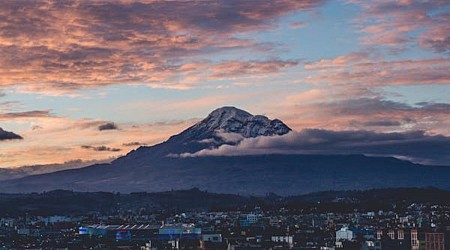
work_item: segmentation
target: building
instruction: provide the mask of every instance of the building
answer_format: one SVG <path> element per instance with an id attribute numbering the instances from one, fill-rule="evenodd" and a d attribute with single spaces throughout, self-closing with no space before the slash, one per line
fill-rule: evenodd
<path id="1" fill-rule="evenodd" d="M 271 241 L 274 242 L 279 243 L 283 243 L 287 244 L 291 249 L 294 245 L 293 236 L 271 236 Z"/>
<path id="2" fill-rule="evenodd" d="M 411 232 L 411 249 L 414 250 L 419 250 L 419 246 L 420 246 L 418 237 L 418 233 L 416 229 L 412 229 Z"/>
<path id="3" fill-rule="evenodd" d="M 383 249 L 387 249 L 387 250 L 391 249 L 400 250 L 410 250 L 411 248 L 411 240 L 409 234 L 405 233 L 405 229 L 395 229 L 389 228 L 391 229 L 384 229 L 386 230 L 378 229 L 376 232 L 376 239 L 375 243 L 379 242 Z"/>
<path id="4" fill-rule="evenodd" d="M 425 249 L 428 250 L 444 250 L 444 233 L 436 233 L 432 232 L 434 233 L 425 233 Z"/>
<path id="5" fill-rule="evenodd" d="M 348 227 L 344 227 L 337 231 L 336 232 L 336 241 L 350 241 L 354 239 L 354 235 L 353 231 L 347 228 Z"/>
<path id="6" fill-rule="evenodd" d="M 197 228 L 192 224 L 167 224 L 169 225 L 164 225 L 159 228 L 158 237 L 160 239 L 173 239 L 178 238 L 178 239 L 182 238 L 187 239 L 201 239 L 201 228 Z"/>
<path id="7" fill-rule="evenodd" d="M 138 225 L 92 225 L 85 227 L 79 227 L 79 235 L 99 236 L 117 240 L 121 241 L 132 240 L 146 240 L 150 239 L 155 238 L 159 226 L 152 225 L 148 224 L 142 224 Z"/>
<path id="8" fill-rule="evenodd" d="M 260 215 L 255 214 L 251 213 L 253 214 L 247 214 L 245 217 L 245 219 L 241 219 L 239 222 L 240 226 L 243 227 L 247 227 L 252 225 L 258 222 L 259 216 Z"/>
<path id="9" fill-rule="evenodd" d="M 220 233 L 206 233 L 202 234 L 202 241 L 206 242 L 221 243 L 223 241 L 222 236 Z"/>

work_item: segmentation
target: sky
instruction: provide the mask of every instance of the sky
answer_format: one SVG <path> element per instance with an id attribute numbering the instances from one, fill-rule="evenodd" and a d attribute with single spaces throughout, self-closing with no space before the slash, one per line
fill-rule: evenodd
<path id="1" fill-rule="evenodd" d="M 0 7 L 0 167 L 16 167 L 29 165 L 112 159 L 142 145 L 151 145 L 161 142 L 197 122 L 220 106 L 233 106 L 258 114 L 280 119 L 300 134 L 288 140 L 302 140 L 309 131 L 329 131 L 345 138 L 347 131 L 366 131 L 377 134 L 405 134 L 412 140 L 436 138 L 447 143 L 440 149 L 449 149 L 450 119 L 450 0 L 382 0 L 374 1 L 352 0 L 272 0 L 156 1 L 152 0 L 34 1 L 4 0 Z"/>

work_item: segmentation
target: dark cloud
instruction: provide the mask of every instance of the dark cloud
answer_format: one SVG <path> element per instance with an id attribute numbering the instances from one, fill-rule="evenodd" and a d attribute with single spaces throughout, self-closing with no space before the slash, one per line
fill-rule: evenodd
<path id="1" fill-rule="evenodd" d="M 244 139 L 237 145 L 223 145 L 216 149 L 211 149 L 203 150 L 193 154 L 182 154 L 181 157 L 216 155 L 241 155 L 264 154 L 278 153 L 285 154 L 299 153 L 306 154 L 361 154 L 391 156 L 407 159 L 417 162 L 431 164 L 450 165 L 450 137 L 439 135 L 429 135 L 422 131 L 415 131 L 392 133 L 379 133 L 371 131 L 360 130 L 352 131 L 335 131 L 319 129 L 306 129 L 299 132 L 292 132 L 283 136 L 261 137 Z"/>
<path id="2" fill-rule="evenodd" d="M 414 107 L 404 103 L 387 100 L 376 98 L 359 98 L 353 99 L 344 100 L 328 103 L 323 103 L 319 105 L 334 114 L 347 115 L 351 114 L 354 115 L 360 115 L 371 114 L 376 113 L 382 111 L 409 111 L 414 109 Z"/>
<path id="3" fill-rule="evenodd" d="M 444 103 L 419 103 L 415 105 L 410 105 L 405 103 L 377 98 L 358 98 L 322 103 L 317 103 L 313 105 L 315 110 L 334 117 L 347 117 L 354 120 L 349 121 L 349 125 L 368 126 L 400 126 L 405 124 L 421 126 L 428 129 L 434 127 L 441 131 L 445 131 L 448 124 L 448 118 L 450 118 L 450 104 Z"/>
<path id="4" fill-rule="evenodd" d="M 118 128 L 116 124 L 114 123 L 108 122 L 110 123 L 101 124 L 103 125 L 98 126 L 98 130 L 100 131 L 109 130 L 117 130 Z"/>
<path id="5" fill-rule="evenodd" d="M 43 128 L 42 126 L 38 125 L 34 125 L 34 127 L 33 125 L 31 129 L 34 130 L 39 130 Z"/>
<path id="6" fill-rule="evenodd" d="M 0 113 L 0 119 L 6 119 L 25 118 L 35 118 L 48 117 L 52 116 L 48 110 L 33 110 L 35 111 L 16 112 Z"/>
<path id="7" fill-rule="evenodd" d="M 1 128 L 0 129 L 0 141 L 7 140 L 11 140 L 24 139 L 21 136 L 16 134 L 12 132 L 6 131 Z"/>
<path id="8" fill-rule="evenodd" d="M 126 146 L 140 146 L 145 144 L 138 142 L 130 142 L 128 143 L 124 143 L 121 145 Z"/>
<path id="9" fill-rule="evenodd" d="M 85 145 L 81 146 L 81 148 L 86 149 L 97 151 L 104 151 L 117 152 L 122 150 L 118 148 L 111 148 L 103 145 L 101 146 L 96 146 Z"/>
<path id="10" fill-rule="evenodd" d="M 430 114 L 431 113 L 437 113 L 450 114 L 450 104 L 446 103 L 429 103 L 425 102 L 419 103 L 415 106 L 400 102 L 376 98 L 360 98 L 358 99 L 353 99 L 338 101 L 335 103 L 325 104 L 323 105 L 335 106 L 332 112 L 338 112 L 344 114 L 367 114 L 374 113 L 382 111 L 399 112 L 421 112 Z"/>
<path id="11" fill-rule="evenodd" d="M 371 93 L 357 92 L 352 92 L 351 88 L 344 87 L 339 89 L 313 91 L 313 92 L 300 95 L 294 95 L 286 99 L 286 103 L 293 106 L 286 108 L 286 115 L 282 118 L 294 127 L 301 128 L 322 128 L 335 130 L 362 129 L 376 130 L 380 132 L 385 132 L 411 130 L 425 130 L 431 133 L 450 135 L 450 104 L 446 103 L 442 103 L 424 102 L 412 104 L 386 99 L 382 95 L 378 96 Z"/>
<path id="12" fill-rule="evenodd" d="M 311 8 L 320 4 L 325 1 L 317 0 L 276 0 L 265 2 L 244 1 L 234 0 L 202 1 L 148 1 L 143 0 L 124 3 L 120 1 L 111 1 L 100 4 L 91 4 L 90 2 L 80 1 L 80 9 L 90 16 L 95 20 L 99 21 L 99 26 L 110 27 L 115 27 L 124 31 L 132 29 L 140 29 L 144 32 L 168 32 L 168 27 L 157 25 L 164 24 L 164 21 L 171 21 L 178 25 L 188 28 L 192 28 L 196 30 L 204 30 L 212 32 L 227 33 L 231 31 L 243 31 L 252 30 L 262 25 L 266 25 L 271 20 L 296 10 Z M 106 40 L 116 40 L 127 39 L 128 32 L 116 34 L 109 32 L 103 34 Z"/>
<path id="13" fill-rule="evenodd" d="M 376 120 L 374 121 L 368 121 L 363 123 L 364 126 L 387 126 L 385 127 L 394 126 L 398 126 L 402 125 L 402 122 L 393 120 L 382 120 L 376 121 Z"/>
<path id="14" fill-rule="evenodd" d="M 420 108 L 419 109 L 426 112 L 429 112 L 438 113 L 436 112 L 450 114 L 450 104 L 448 103 L 435 103 L 424 102 L 416 104 L 420 106 Z"/>

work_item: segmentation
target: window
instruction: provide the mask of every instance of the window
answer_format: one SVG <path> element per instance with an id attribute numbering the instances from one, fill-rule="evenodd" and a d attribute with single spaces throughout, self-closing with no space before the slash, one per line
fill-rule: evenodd
<path id="1" fill-rule="evenodd" d="M 398 230 L 397 234 L 398 232 L 398 239 L 400 240 L 404 240 L 404 231 L 402 230 Z"/>

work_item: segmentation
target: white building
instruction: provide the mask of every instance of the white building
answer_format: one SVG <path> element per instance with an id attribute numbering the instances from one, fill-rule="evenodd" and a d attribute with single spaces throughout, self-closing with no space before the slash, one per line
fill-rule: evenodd
<path id="1" fill-rule="evenodd" d="M 354 239 L 354 235 L 353 231 L 350 230 L 346 227 L 344 227 L 337 231 L 336 232 L 336 241 L 346 240 L 350 240 L 349 241 Z"/>
<path id="2" fill-rule="evenodd" d="M 272 242 L 277 242 L 284 243 L 288 244 L 292 249 L 293 245 L 293 236 L 272 236 L 271 238 Z"/>

